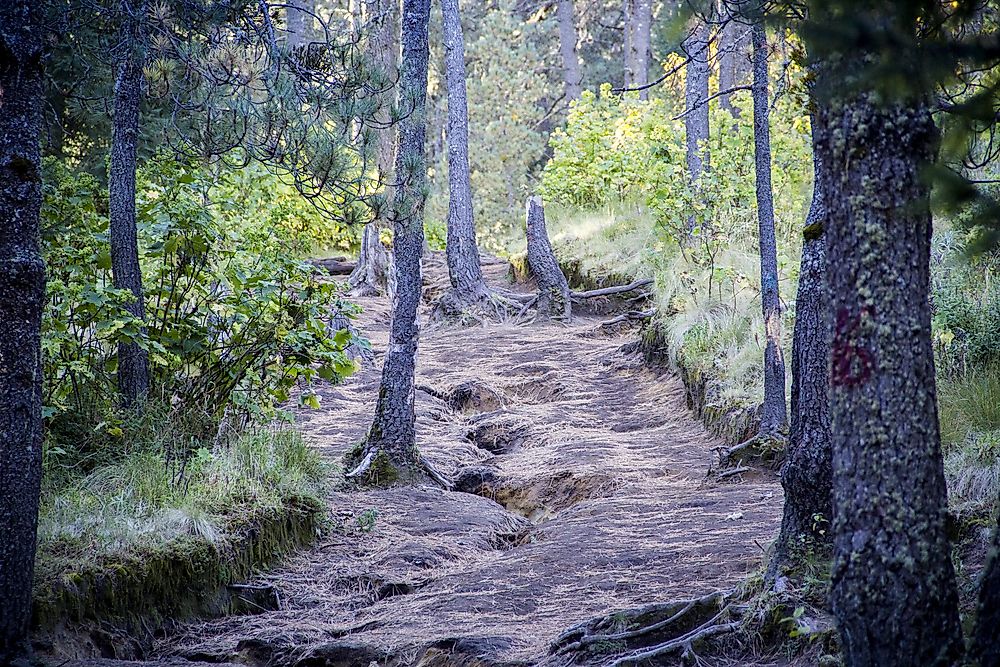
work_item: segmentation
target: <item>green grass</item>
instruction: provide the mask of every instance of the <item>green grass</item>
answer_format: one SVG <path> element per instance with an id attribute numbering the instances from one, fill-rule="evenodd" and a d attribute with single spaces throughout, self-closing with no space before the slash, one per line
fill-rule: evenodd
<path id="1" fill-rule="evenodd" d="M 951 505 L 963 512 L 992 514 L 1000 494 L 1000 369 L 994 365 L 972 369 L 955 378 L 942 378 L 939 382 L 939 417 Z"/>
<path id="2" fill-rule="evenodd" d="M 45 458 L 46 479 L 40 511 L 36 585 L 36 610 L 41 625 L 54 623 L 63 615 L 102 619 L 105 615 L 142 614 L 147 607 L 160 613 L 199 612 L 192 598 L 234 577 L 244 576 L 276 555 L 307 541 L 319 522 L 328 470 L 318 454 L 290 427 L 267 425 L 251 426 L 216 442 L 217 425 L 208 430 L 206 423 L 189 415 L 182 419 L 162 406 L 151 405 L 142 418 L 125 419 L 117 426 L 76 430 L 80 437 L 73 445 L 48 443 Z M 184 571 L 198 577 L 197 591 Z"/>
<path id="3" fill-rule="evenodd" d="M 556 205 L 547 206 L 549 233 L 556 253 L 561 259 L 577 261 L 583 274 L 629 278 L 654 277 L 653 296 L 658 313 L 656 319 L 666 335 L 673 361 L 719 380 L 723 387 L 722 398 L 733 407 L 751 406 L 763 401 L 763 327 L 759 296 L 759 259 L 750 239 L 731 239 L 709 264 L 703 257 L 697 262 L 656 228 L 655 216 L 643 206 L 625 203 L 598 211 L 582 211 Z M 783 298 L 789 303 L 794 299 L 795 282 L 785 270 L 781 286 Z M 784 338 L 787 359 L 790 352 L 792 321 L 791 311 L 786 311 Z"/>

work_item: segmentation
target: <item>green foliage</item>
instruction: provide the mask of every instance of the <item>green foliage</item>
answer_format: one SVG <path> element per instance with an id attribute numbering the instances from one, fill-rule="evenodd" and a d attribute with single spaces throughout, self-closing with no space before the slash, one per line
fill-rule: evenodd
<path id="1" fill-rule="evenodd" d="M 356 522 L 360 530 L 367 533 L 372 531 L 374 529 L 378 519 L 378 511 L 374 508 L 370 508 L 365 510 L 357 517 Z"/>
<path id="2" fill-rule="evenodd" d="M 49 418 L 68 412 L 106 414 L 114 389 L 117 343 L 135 341 L 150 352 L 155 394 L 217 417 L 229 405 L 251 414 L 272 414 L 275 405 L 287 399 L 294 384 L 320 377 L 333 381 L 351 372 L 354 366 L 343 350 L 352 342 L 349 332 L 328 332 L 330 308 L 352 309 L 341 301 L 333 284 L 316 281 L 310 266 L 295 256 L 331 232 L 292 189 L 280 189 L 278 181 L 262 172 L 222 172 L 161 158 L 147 163 L 139 175 L 137 203 L 139 242 L 147 308 L 146 322 L 139 321 L 122 308 L 130 296 L 113 287 L 109 249 L 106 195 L 94 178 L 70 170 L 64 163 L 48 161 L 43 216 L 44 250 L 49 269 L 49 295 L 43 331 L 45 374 L 43 396 Z"/>
<path id="3" fill-rule="evenodd" d="M 524 203 L 533 190 L 546 150 L 545 120 L 548 107 L 561 95 L 558 54 L 551 48 L 558 43 L 554 21 L 526 21 L 512 0 L 503 0 L 497 3 L 484 4 L 480 14 L 473 19 L 469 14 L 477 12 L 474 2 L 463 8 L 467 70 L 470 178 L 479 245 L 487 252 L 500 252 L 510 237 L 523 234 Z M 448 203 L 447 158 L 443 143 L 431 141 L 429 158 L 431 191 L 427 206 L 428 219 L 445 220 Z M 443 131 L 446 114 L 445 76 L 440 68 L 441 58 L 432 58 L 429 88 L 428 111 L 429 122 Z M 442 44 L 432 37 L 432 44 Z"/>

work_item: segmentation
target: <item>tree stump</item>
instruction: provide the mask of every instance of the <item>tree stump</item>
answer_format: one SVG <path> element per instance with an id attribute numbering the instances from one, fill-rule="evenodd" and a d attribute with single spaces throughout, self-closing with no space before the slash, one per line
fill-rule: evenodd
<path id="1" fill-rule="evenodd" d="M 529 197 L 527 205 L 526 226 L 528 267 L 538 286 L 537 309 L 538 316 L 547 319 L 570 319 L 571 315 L 570 289 L 567 281 L 559 266 L 548 238 L 541 198 L 537 196 Z"/>

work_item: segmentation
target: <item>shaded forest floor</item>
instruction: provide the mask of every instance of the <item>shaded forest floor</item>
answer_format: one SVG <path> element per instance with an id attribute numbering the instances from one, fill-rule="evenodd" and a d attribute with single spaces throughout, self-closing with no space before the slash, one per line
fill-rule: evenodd
<path id="1" fill-rule="evenodd" d="M 427 487 L 333 490 L 328 497 L 332 527 L 318 543 L 252 584 L 276 588 L 280 610 L 189 624 L 158 646 L 160 654 L 210 662 L 295 665 L 537 665 L 558 633 L 580 621 L 620 609 L 732 588 L 755 568 L 780 523 L 781 489 L 773 476 L 722 483 L 704 481 L 717 444 L 686 409 L 683 386 L 674 375 L 648 370 L 635 348 L 635 332 L 602 333 L 597 317 L 576 316 L 571 324 L 491 325 L 464 329 L 425 324 L 418 359 L 416 404 L 418 444 L 422 453 L 466 492 Z M 372 342 L 376 361 L 339 386 L 320 386 L 322 409 L 297 413 L 304 435 L 334 464 L 364 436 L 376 398 L 382 353 L 387 343 L 389 305 L 385 298 L 359 300 L 364 309 L 357 325 Z M 433 254 L 425 264 L 425 281 L 431 293 L 447 279 L 440 254 Z M 441 398 L 470 380 L 476 383 L 475 399 L 456 406 Z M 486 267 L 492 281 L 503 282 L 507 266 L 495 260 Z"/>

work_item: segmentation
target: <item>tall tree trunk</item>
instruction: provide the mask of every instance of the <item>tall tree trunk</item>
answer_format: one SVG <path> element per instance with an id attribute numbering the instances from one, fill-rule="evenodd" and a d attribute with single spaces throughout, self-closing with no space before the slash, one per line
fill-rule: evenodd
<path id="1" fill-rule="evenodd" d="M 824 231 L 827 215 L 825 201 L 828 175 L 818 151 L 813 149 L 814 181 L 812 199 L 805 223 L 798 289 L 796 300 L 791 365 L 792 380 L 790 433 L 781 478 L 785 498 L 782 523 L 769 572 L 772 578 L 783 565 L 796 563 L 799 538 L 806 536 L 809 540 L 808 548 L 833 544 L 829 523 L 832 518 L 832 456 L 829 411 L 829 357 L 832 334 L 826 272 Z M 813 138 L 818 134 L 822 116 L 814 111 L 812 118 Z"/>
<path id="2" fill-rule="evenodd" d="M 400 85 L 400 105 L 403 116 L 399 126 L 396 172 L 398 185 L 393 193 L 394 255 L 397 287 L 394 294 L 389 342 L 385 357 L 375 415 L 362 451 L 363 457 L 353 475 L 359 475 L 370 468 L 377 474 L 386 466 L 393 474 L 408 479 L 416 474 L 420 463 L 415 440 L 414 383 L 419 326 L 417 318 L 421 295 L 421 260 L 424 238 L 423 226 L 426 174 L 425 138 L 425 112 L 428 71 L 428 28 L 430 0 L 404 0 L 402 15 L 402 61 Z"/>
<path id="3" fill-rule="evenodd" d="M 39 6 L 31 0 L 11 0 L 0 4 L 0 426 L 0 640 L 0 665 L 27 665 L 30 651 L 29 634 L 42 460 L 41 384 L 42 372 L 40 333 L 45 287 L 45 269 L 39 246 L 39 215 L 41 203 L 40 142 L 41 135 L 43 30 Z"/>
<path id="4" fill-rule="evenodd" d="M 708 25 L 696 17 L 690 29 L 690 34 L 684 43 L 684 50 L 690 59 L 686 67 L 686 84 L 685 105 L 688 112 L 684 118 L 686 141 L 686 160 L 691 184 L 696 187 L 703 172 L 709 168 L 710 158 L 707 145 L 709 137 L 709 109 L 706 101 L 709 95 L 709 76 Z M 689 220 L 689 233 L 694 233 L 697 221 L 693 215 Z"/>
<path id="5" fill-rule="evenodd" d="M 468 117 L 464 44 L 458 0 L 441 0 L 442 7 L 448 106 L 447 141 L 448 145 L 449 193 L 449 208 L 447 226 L 447 261 L 451 284 L 459 299 L 470 303 L 480 300 L 488 293 L 483 279 L 474 225 L 468 149 Z"/>
<path id="6" fill-rule="evenodd" d="M 391 287 L 391 259 L 388 249 L 379 241 L 379 232 L 388 225 L 388 215 L 380 211 L 376 219 L 366 225 L 362 234 L 362 241 L 357 264 L 348 281 L 355 294 L 366 296 L 381 294 Z M 370 30 L 367 52 L 374 65 L 386 75 L 386 85 L 394 88 L 397 70 L 399 35 L 397 27 L 398 0 L 367 0 L 364 7 Z M 379 116 L 388 126 L 379 130 L 377 138 L 376 159 L 379 178 L 384 185 L 386 199 L 392 196 L 389 185 L 392 174 L 396 125 L 391 123 L 387 113 Z"/>
<path id="7" fill-rule="evenodd" d="M 571 316 L 571 307 L 570 292 L 567 280 L 560 268 L 551 246 L 546 227 L 541 197 L 533 196 L 528 199 L 526 214 L 527 263 L 538 289 L 537 308 L 538 316 L 544 319 L 552 318 L 568 320 Z"/>
<path id="8" fill-rule="evenodd" d="M 625 26 L 624 24 L 625 38 L 624 46 L 625 84 L 625 88 L 640 88 L 648 84 L 648 78 L 650 54 L 650 35 L 652 16 L 652 0 L 624 0 Z M 648 99 L 648 90 L 639 90 L 639 98 L 643 100 Z"/>
<path id="9" fill-rule="evenodd" d="M 286 42 L 289 48 L 294 49 L 307 45 L 316 38 L 314 27 L 314 16 L 316 5 L 315 0 L 286 0 L 285 12 L 286 16 Z"/>
<path id="10" fill-rule="evenodd" d="M 979 582 L 980 589 L 976 620 L 972 638 L 969 657 L 977 667 L 1000 667 L 1000 642 L 997 634 L 1000 627 L 1000 516 L 998 516 L 998 524 L 994 528 L 991 546 L 986 565 Z"/>
<path id="11" fill-rule="evenodd" d="M 772 188 L 771 177 L 771 156 L 769 123 L 768 58 L 765 27 L 757 22 L 752 29 L 753 53 L 753 91 L 756 194 L 758 218 L 761 277 L 761 300 L 765 331 L 764 374 L 764 400 L 760 435 L 768 437 L 784 436 L 787 431 L 787 415 L 785 393 L 785 368 L 781 343 L 782 332 Z"/>
<path id="12" fill-rule="evenodd" d="M 750 51 L 750 27 L 723 12 L 722 16 L 727 16 L 728 22 L 722 29 L 719 37 L 718 58 L 718 81 L 719 91 L 726 91 L 738 86 L 743 85 L 751 68 Z M 726 109 L 736 118 L 740 118 L 741 110 L 732 103 L 732 92 L 719 95 L 720 106 Z M 720 10 L 727 13 L 726 0 L 720 0 Z"/>
<path id="13" fill-rule="evenodd" d="M 144 1 L 135 5 L 126 0 L 120 4 L 123 23 L 121 48 L 126 51 L 119 60 L 114 88 L 114 108 L 109 178 L 110 240 L 113 277 L 115 288 L 131 291 L 134 299 L 125 306 L 134 317 L 145 320 L 145 313 L 141 270 L 139 260 L 136 215 L 136 177 L 142 77 L 141 21 L 145 6 Z M 118 366 L 117 377 L 123 403 L 129 407 L 138 407 L 144 401 L 149 389 L 148 353 L 135 343 L 120 343 L 118 349 Z"/>
<path id="14" fill-rule="evenodd" d="M 831 421 L 833 454 L 834 552 L 831 601 L 847 665 L 953 665 L 961 650 L 956 584 L 946 530 L 946 492 L 938 427 L 929 296 L 931 222 L 928 185 L 921 170 L 935 158 L 938 134 L 925 99 L 885 100 L 884 95 L 856 88 L 847 91 L 836 73 L 817 78 L 815 89 L 829 121 L 821 124 L 816 143 L 823 163 L 833 166 L 828 194 L 827 263 L 834 327 L 831 351 Z M 856 50 L 847 53 L 817 54 L 824 61 L 836 59 L 838 72 L 864 72 L 867 52 Z M 872 5 L 879 25 L 895 18 Z M 853 80 L 872 85 L 861 74 Z"/>
<path id="15" fill-rule="evenodd" d="M 577 52 L 577 33 L 573 0 L 557 0 L 557 15 L 563 71 L 565 94 L 568 100 L 578 99 L 582 92 L 582 75 Z"/>

